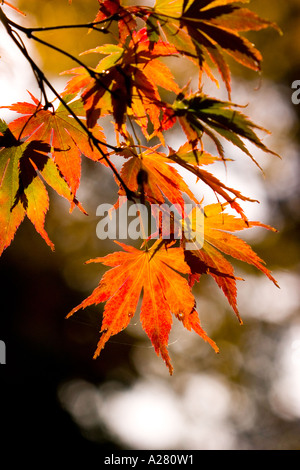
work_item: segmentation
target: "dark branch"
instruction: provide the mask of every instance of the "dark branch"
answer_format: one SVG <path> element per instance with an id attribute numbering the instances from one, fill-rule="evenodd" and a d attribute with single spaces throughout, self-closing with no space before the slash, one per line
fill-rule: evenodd
<path id="1" fill-rule="evenodd" d="M 18 33 L 11 28 L 12 23 L 5 15 L 1 7 L 0 8 L 0 22 L 2 23 L 10 37 L 17 46 L 30 65 L 36 79 L 45 101 L 44 110 L 54 106 L 48 100 L 45 89 L 45 84 L 50 89 L 55 96 L 84 131 L 89 139 L 93 144 L 112 170 L 120 184 L 126 193 L 127 198 L 130 200 L 134 200 L 135 193 L 128 188 L 107 155 L 100 146 L 102 145 L 108 147 L 116 152 L 120 150 L 119 148 L 108 144 L 97 139 L 84 123 L 78 117 L 71 107 L 67 104 L 56 90 L 48 79 L 47 79 L 42 71 L 30 56 L 25 46 Z M 21 31 L 27 28 L 19 27 Z"/>
<path id="2" fill-rule="evenodd" d="M 96 31 L 100 32 L 104 34 L 109 34 L 108 28 L 103 26 L 98 28 L 98 26 L 107 23 L 111 23 L 115 21 L 119 20 L 119 16 L 116 14 L 110 17 L 100 21 L 80 24 L 61 25 L 45 27 L 38 27 L 30 28 L 24 27 L 16 23 L 11 20 L 9 20 L 10 25 L 21 30 L 29 37 L 32 33 L 37 32 L 42 32 L 69 29 L 74 29 L 78 28 L 85 29 L 92 29 Z"/>

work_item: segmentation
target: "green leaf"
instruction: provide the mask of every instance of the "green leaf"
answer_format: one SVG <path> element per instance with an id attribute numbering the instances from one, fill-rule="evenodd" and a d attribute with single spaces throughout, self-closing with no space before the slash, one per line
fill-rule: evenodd
<path id="1" fill-rule="evenodd" d="M 223 137 L 239 148 L 245 153 L 259 166 L 241 139 L 244 138 L 264 151 L 276 155 L 276 153 L 268 149 L 262 142 L 253 129 L 267 132 L 265 129 L 255 124 L 240 112 L 235 109 L 239 106 L 233 103 L 221 101 L 207 96 L 201 93 L 196 93 L 186 97 L 179 94 L 173 105 L 173 110 L 184 130 L 190 142 L 197 140 L 201 140 L 205 132 L 215 143 L 221 157 L 224 158 L 224 150 L 217 134 Z"/>
<path id="2" fill-rule="evenodd" d="M 124 48 L 113 44 L 106 44 L 86 51 L 80 54 L 82 55 L 90 53 L 97 53 L 102 54 L 107 56 L 100 61 L 97 66 L 97 72 L 101 73 L 107 70 L 115 65 L 124 53 Z"/>
<path id="3" fill-rule="evenodd" d="M 0 254 L 8 247 L 13 239 L 18 228 L 26 215 L 33 224 L 36 230 L 53 250 L 54 246 L 44 227 L 46 214 L 49 208 L 49 197 L 43 179 L 59 194 L 71 202 L 71 207 L 77 204 L 84 213 L 83 209 L 75 198 L 53 159 L 49 156 L 50 146 L 40 141 L 28 141 L 22 144 L 15 138 L 6 124 L 1 120 L 0 125 L 0 147 L 3 147 L 0 151 Z"/>
<path id="4" fill-rule="evenodd" d="M 230 75 L 228 66 L 223 56 L 224 52 L 243 65 L 259 72 L 262 58 L 261 54 L 250 41 L 239 34 L 241 31 L 258 30 L 269 27 L 280 29 L 273 23 L 263 19 L 249 10 L 236 5 L 237 0 L 176 0 L 172 1 L 164 0 L 156 0 L 152 15 L 156 18 L 167 39 L 177 47 L 179 51 L 197 61 L 200 68 L 210 74 L 208 66 L 208 58 L 217 67 L 222 78 L 226 85 L 229 97 L 231 92 Z M 239 3 L 248 3 L 244 0 Z"/>

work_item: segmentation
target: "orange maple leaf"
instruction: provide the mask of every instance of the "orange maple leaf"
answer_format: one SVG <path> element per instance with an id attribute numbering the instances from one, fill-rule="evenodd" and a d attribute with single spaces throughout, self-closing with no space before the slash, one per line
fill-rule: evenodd
<path id="1" fill-rule="evenodd" d="M 127 327 L 136 310 L 138 301 L 143 290 L 143 298 L 140 315 L 141 322 L 144 329 L 151 341 L 157 354 L 161 356 L 172 374 L 173 370 L 167 348 L 172 322 L 172 312 L 190 332 L 191 328 L 205 340 L 218 352 L 217 346 L 207 335 L 200 325 L 200 321 L 195 306 L 195 300 L 190 288 L 186 279 L 178 273 L 189 274 L 190 270 L 184 259 L 183 249 L 179 248 L 173 248 L 156 252 L 154 256 L 155 244 L 148 250 L 144 251 L 116 242 L 125 250 L 113 253 L 106 256 L 90 260 L 87 263 L 98 262 L 114 268 L 105 273 L 100 282 L 91 295 L 69 313 L 68 318 L 81 308 L 85 308 L 91 305 L 106 302 L 101 329 L 102 334 L 93 358 L 98 356 L 111 336 L 116 334 Z"/>
<path id="2" fill-rule="evenodd" d="M 197 204 L 198 202 L 193 193 L 192 193 L 182 177 L 174 167 L 170 166 L 170 162 L 165 154 L 156 150 L 157 148 L 147 149 L 143 152 L 138 154 L 135 150 L 127 148 L 125 151 L 125 156 L 131 156 L 123 165 L 120 174 L 122 179 L 130 190 L 136 193 L 139 192 L 142 200 L 146 200 L 153 204 L 163 204 L 168 199 L 173 205 L 178 204 L 183 208 L 185 202 L 182 195 L 184 193 Z M 119 191 L 119 195 L 126 195 L 122 187 Z M 141 181 L 141 174 L 143 179 Z"/>
<path id="3" fill-rule="evenodd" d="M 5 107 L 11 110 L 24 115 L 16 119 L 9 124 L 9 128 L 18 141 L 25 137 L 27 142 L 34 140 L 39 140 L 51 146 L 51 154 L 61 173 L 69 185 L 71 192 L 75 195 L 79 185 L 81 173 L 81 154 L 95 161 L 99 160 L 99 155 L 89 140 L 85 131 L 68 112 L 61 103 L 56 110 L 52 109 L 45 109 L 39 101 L 30 93 L 29 93 L 34 103 L 20 102 Z M 70 95 L 65 97 L 65 101 L 74 112 L 79 116 L 85 115 L 82 104 L 78 101 L 72 101 L 73 97 Z M 93 133 L 104 145 L 105 137 L 100 126 L 96 126 L 93 130 Z"/>
<path id="4" fill-rule="evenodd" d="M 112 113 L 119 130 L 126 120 L 126 113 L 130 114 L 141 127 L 144 133 L 148 139 L 147 127 L 151 123 L 156 130 L 160 127 L 160 118 L 161 110 L 164 105 L 160 97 L 158 86 L 179 94 L 180 90 L 167 66 L 158 59 L 162 57 L 175 55 L 178 51 L 170 44 L 160 40 L 151 47 L 145 27 L 137 32 L 133 31 L 129 45 L 125 49 L 122 44 L 100 46 L 83 53 L 92 53 L 106 54 L 105 58 L 100 60 L 95 70 L 89 72 L 83 67 L 76 68 L 62 73 L 71 73 L 75 76 L 68 82 L 64 93 L 80 93 L 87 115 L 87 122 L 89 127 L 93 127 L 101 115 Z"/>
<path id="5" fill-rule="evenodd" d="M 101 22 L 109 18 L 114 18 L 118 21 L 118 25 L 120 42 L 123 44 L 127 38 L 136 27 L 136 21 L 134 17 L 130 12 L 128 8 L 121 6 L 119 0 L 98 0 L 99 4 L 99 10 L 93 23 Z"/>
<path id="6" fill-rule="evenodd" d="M 261 18 L 256 14 L 248 9 L 236 5 L 236 3 L 247 3 L 249 0 L 209 0 L 205 1 L 193 0 L 156 0 L 154 7 L 144 6 L 127 6 L 121 4 L 120 0 L 99 0 L 100 8 L 96 21 L 107 19 L 111 21 L 116 20 L 118 23 L 120 40 L 124 42 L 132 30 L 136 28 L 136 18 L 142 19 L 146 24 L 149 38 L 153 44 L 162 37 L 176 47 L 177 51 L 190 59 L 215 82 L 217 81 L 211 70 L 211 64 L 217 67 L 220 75 L 226 86 L 229 97 L 231 92 L 231 77 L 230 68 L 226 59 L 228 56 L 244 66 L 260 72 L 262 57 L 260 53 L 251 42 L 240 34 L 247 31 L 257 31 L 271 27 L 281 32 L 277 25 L 267 20 Z"/>
<path id="7" fill-rule="evenodd" d="M 191 285 L 200 278 L 201 274 L 207 274 L 211 275 L 217 284 L 222 290 L 241 323 L 242 323 L 237 306 L 237 295 L 236 280 L 242 280 L 235 276 L 232 264 L 224 257 L 222 253 L 254 266 L 263 273 L 278 287 L 277 282 L 266 267 L 264 262 L 245 241 L 230 233 L 253 227 L 260 227 L 277 232 L 274 228 L 256 221 L 248 221 L 223 212 L 227 204 L 216 203 L 204 207 L 204 240 L 203 247 L 199 249 L 185 251 L 185 259 L 190 267 L 192 274 L 189 279 Z M 197 231 L 197 227 L 193 226 L 193 231 Z M 196 220 L 196 217 L 190 220 Z"/>
<path id="8" fill-rule="evenodd" d="M 168 156 L 169 159 L 179 165 L 193 174 L 197 176 L 197 180 L 201 180 L 204 184 L 208 185 L 217 196 L 222 196 L 239 215 L 246 221 L 246 217 L 242 208 L 238 203 L 237 198 L 243 201 L 258 202 L 258 201 L 245 196 L 239 191 L 233 188 L 227 186 L 211 173 L 201 168 L 201 166 L 211 164 L 222 159 L 222 158 L 213 156 L 204 151 L 199 149 L 187 142 L 178 149 L 178 151 L 175 151 L 170 148 L 170 152 Z"/>
<path id="9" fill-rule="evenodd" d="M 60 195 L 64 197 L 71 203 L 71 207 L 77 205 L 79 209 L 85 212 L 74 196 L 53 160 L 49 155 L 50 146 L 42 142 L 33 140 L 29 142 L 21 143 L 17 141 L 4 121 L 0 121 L 0 254 L 9 246 L 19 226 L 26 215 L 33 224 L 36 230 L 53 250 L 54 246 L 44 228 L 46 214 L 49 207 L 49 197 L 44 182 L 51 187 Z"/>

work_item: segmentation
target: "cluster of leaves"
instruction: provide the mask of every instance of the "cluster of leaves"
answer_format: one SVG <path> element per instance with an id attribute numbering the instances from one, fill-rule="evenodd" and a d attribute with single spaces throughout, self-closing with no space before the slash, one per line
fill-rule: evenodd
<path id="1" fill-rule="evenodd" d="M 237 306 L 237 278 L 228 256 L 253 265 L 277 284 L 264 263 L 247 243 L 232 233 L 256 226 L 274 230 L 266 225 L 248 220 L 241 206 L 241 201 L 253 201 L 235 189 L 228 187 L 204 167 L 219 161 L 227 161 L 222 141 L 228 141 L 257 163 L 247 147 L 247 142 L 271 154 L 255 132 L 264 130 L 249 120 L 231 100 L 230 70 L 226 60 L 226 54 L 248 68 L 260 71 L 261 54 L 240 32 L 276 26 L 237 4 L 236 0 L 156 0 L 155 6 L 127 6 L 120 0 L 98 0 L 99 9 L 94 20 L 85 26 L 106 34 L 117 27 L 118 39 L 82 53 L 100 54 L 100 59 L 93 69 L 74 56 L 77 67 L 64 73 L 72 76 L 60 95 L 29 56 L 23 42 L 19 41 L 15 30 L 54 49 L 35 34 L 44 28 L 25 28 L 11 21 L 0 7 L 0 21 L 30 63 L 41 90 L 41 100 L 30 94 L 32 102 L 12 104 L 9 109 L 23 115 L 8 124 L 0 121 L 0 254 L 9 246 L 20 224 L 26 215 L 50 247 L 55 248 L 44 228 L 45 216 L 49 206 L 49 198 L 45 183 L 70 202 L 70 211 L 76 207 L 85 212 L 75 195 L 80 182 L 82 156 L 111 168 L 119 188 L 118 195 L 153 206 L 169 202 L 184 207 L 184 197 L 189 197 L 197 209 L 201 204 L 176 169 L 176 165 L 188 171 L 215 193 L 218 202 L 204 207 L 204 242 L 200 249 L 195 242 L 194 249 L 186 249 L 186 240 L 183 234 L 179 242 L 174 235 L 175 227 L 168 239 L 161 237 L 154 242 L 147 236 L 139 249 L 119 243 L 122 250 L 94 260 L 112 268 L 103 277 L 91 295 L 69 313 L 69 317 L 79 309 L 106 301 L 100 339 L 95 354 L 96 358 L 109 338 L 126 327 L 135 313 L 139 299 L 143 297 L 140 316 L 142 324 L 156 351 L 164 360 L 171 374 L 173 370 L 167 348 L 173 314 L 189 330 L 193 330 L 218 351 L 217 347 L 201 327 L 192 290 L 193 285 L 205 274 L 212 276 L 241 322 Z M 165 60 L 166 57 L 190 59 L 199 71 L 199 89 L 191 90 L 188 84 L 181 90 Z M 202 90 L 202 73 L 206 74 L 215 81 L 215 68 L 225 84 L 228 92 L 228 102 L 206 96 Z M 169 148 L 165 151 L 168 131 L 176 125 L 180 125 L 187 140 L 176 150 Z M 99 122 L 106 115 L 111 115 L 115 124 L 117 146 L 109 145 Z M 214 143 L 217 155 L 211 155 L 203 149 L 203 138 L 206 134 Z M 189 214 L 182 213 L 181 227 L 188 222 L 197 233 L 192 210 Z M 124 161 L 121 171 L 117 172 L 110 158 L 112 153 Z M 47 87 L 55 93 L 59 106 L 47 99 Z M 142 145 L 137 135 L 137 129 L 148 145 Z M 151 146 L 150 141 L 154 137 L 159 144 Z M 61 53 L 70 56 L 67 52 L 55 47 Z M 235 215 L 225 211 L 229 206 Z"/>

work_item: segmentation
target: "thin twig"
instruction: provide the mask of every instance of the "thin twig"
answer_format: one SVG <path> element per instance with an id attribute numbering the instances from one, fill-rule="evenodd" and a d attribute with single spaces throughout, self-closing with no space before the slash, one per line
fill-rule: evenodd
<path id="1" fill-rule="evenodd" d="M 88 73 L 96 82 L 113 96 L 117 99 L 117 95 L 113 91 L 108 89 L 103 83 L 100 78 L 100 74 L 96 72 L 96 71 L 89 67 L 82 61 L 72 54 L 61 48 L 52 44 L 47 41 L 45 41 L 34 35 L 31 33 L 36 29 L 32 28 L 28 28 L 21 26 L 7 18 L 8 24 L 13 27 L 17 29 L 23 33 L 30 39 L 32 39 L 39 43 L 64 55 L 70 59 L 75 62 L 87 71 Z"/>
<path id="2" fill-rule="evenodd" d="M 30 64 L 39 87 L 45 100 L 44 110 L 54 106 L 50 103 L 47 97 L 44 85 L 46 84 L 47 86 L 68 112 L 86 133 L 88 138 L 93 144 L 109 166 L 113 172 L 126 193 L 127 199 L 134 201 L 134 197 L 136 194 L 128 188 L 107 155 L 100 146 L 102 145 L 110 148 L 117 152 L 121 149 L 112 146 L 97 139 L 84 123 L 80 120 L 76 114 L 68 104 L 62 98 L 41 70 L 30 56 L 26 48 L 18 34 L 11 27 L 11 23 L 4 13 L 0 6 L 0 22 L 2 23 L 10 37 L 17 46 L 23 55 Z"/>
<path id="3" fill-rule="evenodd" d="M 116 14 L 108 18 L 100 21 L 79 24 L 61 25 L 52 26 L 44 27 L 34 27 L 30 28 L 24 27 L 16 23 L 11 20 L 9 20 L 11 26 L 22 30 L 29 37 L 32 33 L 37 32 L 43 32 L 60 30 L 65 29 L 73 29 L 80 28 L 89 29 L 93 29 L 100 32 L 104 34 L 109 34 L 108 28 L 97 28 L 97 26 L 108 22 L 111 23 L 115 20 L 119 20 L 119 16 Z"/>

